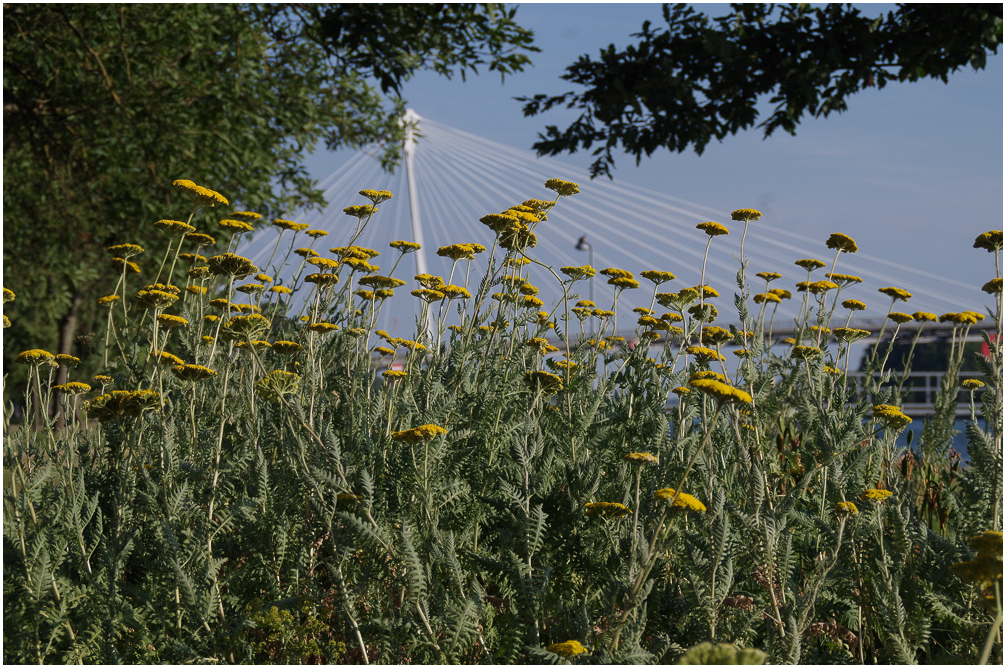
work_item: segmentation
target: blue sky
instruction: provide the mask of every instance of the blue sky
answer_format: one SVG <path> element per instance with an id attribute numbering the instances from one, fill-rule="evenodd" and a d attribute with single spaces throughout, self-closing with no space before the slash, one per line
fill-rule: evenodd
<path id="1" fill-rule="evenodd" d="M 995 275 L 990 258 L 970 247 L 978 233 L 1003 226 L 1003 65 L 1000 51 L 982 72 L 960 71 L 947 84 L 931 80 L 866 91 L 850 98 L 847 113 L 801 122 L 795 137 L 780 132 L 763 141 L 760 130 L 751 130 L 708 146 L 703 154 L 658 152 L 636 166 L 633 157 L 616 158 L 615 183 L 633 184 L 721 210 L 749 207 L 759 208 L 773 226 L 823 238 L 838 230 L 854 236 L 863 252 L 979 285 Z M 573 87 L 558 77 L 582 53 L 594 54 L 606 44 L 626 45 L 645 20 L 661 23 L 660 4 L 576 4 L 522 4 L 517 13 L 518 23 L 534 30 L 540 53 L 531 55 L 535 66 L 502 82 L 497 74 L 484 73 L 465 82 L 424 74 L 410 81 L 402 91 L 410 106 L 426 118 L 515 147 L 528 149 L 547 123 L 562 126 L 574 116 L 563 110 L 525 119 L 516 96 L 562 92 Z M 348 159 L 347 152 L 317 153 L 307 161 L 313 177 L 322 179 Z M 558 160 L 584 168 L 591 162 L 589 153 L 558 156 Z M 725 5 L 707 5 L 707 11 L 717 16 Z M 875 5 L 867 11 L 878 12 L 891 6 Z"/>

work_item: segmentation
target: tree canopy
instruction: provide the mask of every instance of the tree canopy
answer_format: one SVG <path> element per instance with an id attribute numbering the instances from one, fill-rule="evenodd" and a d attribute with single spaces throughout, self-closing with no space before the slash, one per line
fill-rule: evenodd
<path id="1" fill-rule="evenodd" d="M 84 352 L 72 339 L 77 322 L 84 333 L 98 329 L 103 319 L 92 302 L 113 286 L 116 274 L 104 249 L 111 244 L 133 241 L 133 234 L 160 219 L 188 215 L 170 185 L 174 179 L 189 179 L 221 192 L 235 205 L 269 216 L 324 202 L 302 165 L 302 158 L 321 143 L 330 148 L 381 144 L 385 166 L 394 164 L 404 132 L 399 122 L 406 105 L 398 93 L 402 83 L 418 72 L 428 69 L 449 77 L 487 69 L 504 75 L 524 69 L 534 48 L 532 33 L 515 23 L 515 9 L 497 5 L 379 5 L 10 4 L 4 6 L 4 284 L 19 296 L 5 311 L 13 324 L 4 358 L 26 347 L 55 347 L 62 353 Z M 143 257 L 156 273 L 160 248 L 148 248 Z"/>
<path id="2" fill-rule="evenodd" d="M 640 160 L 662 147 L 677 153 L 692 149 L 701 154 L 712 138 L 719 140 L 759 124 L 766 138 L 780 128 L 793 135 L 804 116 L 819 117 L 848 110 L 848 97 L 868 87 L 882 88 L 889 83 L 934 78 L 947 82 L 949 75 L 965 67 L 984 69 L 988 52 L 996 53 L 1002 41 L 1002 4 L 899 4 L 896 10 L 873 19 L 851 5 L 767 4 L 733 4 L 731 14 L 714 19 L 684 4 L 663 6 L 664 27 L 644 23 L 635 43 L 621 50 L 610 44 L 594 58 L 583 54 L 562 77 L 582 87 L 579 91 L 522 98 L 526 117 L 560 106 L 581 111 L 579 117 L 563 130 L 550 124 L 533 147 L 542 156 L 595 148 L 591 174 L 610 176 L 617 147 Z M 775 108 L 760 124 L 758 106 L 766 100 Z"/>

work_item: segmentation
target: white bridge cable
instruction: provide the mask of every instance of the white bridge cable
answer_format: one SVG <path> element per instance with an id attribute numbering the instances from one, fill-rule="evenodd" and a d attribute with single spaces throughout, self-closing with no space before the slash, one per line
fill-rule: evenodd
<path id="1" fill-rule="evenodd" d="M 729 222 L 730 213 L 629 184 L 590 180 L 585 171 L 421 118 L 414 157 L 417 199 L 421 213 L 428 271 L 448 278 L 452 262 L 436 255 L 436 249 L 447 244 L 477 242 L 489 248 L 495 237 L 478 219 L 531 198 L 554 199 L 542 184 L 550 177 L 579 182 L 582 193 L 562 200 L 554 212 L 535 228 L 539 245 L 528 254 L 557 270 L 559 266 L 588 264 L 588 253 L 574 249 L 581 235 L 592 245 L 595 268 L 612 266 L 638 272 L 647 269 L 669 270 L 679 277 L 659 290 L 674 291 L 698 283 L 707 237 L 694 226 L 705 220 L 726 221 L 732 234 L 712 240 L 704 282 L 716 288 L 722 297 L 713 300 L 723 321 L 737 320 L 732 298 L 735 292 L 742 224 Z M 348 205 L 364 203 L 356 192 L 365 188 L 390 190 L 396 197 L 379 205 L 380 210 L 356 243 L 382 252 L 374 261 L 385 275 L 399 257 L 387 244 L 394 239 L 412 240 L 407 188 L 402 167 L 392 175 L 382 170 L 379 160 L 361 151 L 318 184 L 329 204 L 324 211 L 306 211 L 290 217 L 331 233 L 314 244 L 323 257 L 329 248 L 347 244 L 357 222 L 341 210 Z M 835 272 L 861 275 L 868 283 L 842 289 L 840 297 L 863 300 L 872 312 L 885 311 L 890 301 L 876 290 L 887 285 L 903 286 L 907 275 L 926 278 L 909 285 L 916 298 L 895 310 L 977 310 L 984 297 L 975 286 L 862 253 L 840 255 Z M 789 289 L 794 297 L 777 308 L 776 329 L 796 315 L 804 296 L 793 285 L 808 275 L 792 262 L 808 256 L 829 264 L 811 275 L 811 280 L 822 280 L 835 255 L 823 241 L 758 221 L 750 224 L 744 250 L 751 293 L 763 292 L 766 283 L 753 275 L 760 271 L 777 271 L 785 277 L 769 286 Z M 405 257 L 394 274 L 408 282 L 384 305 L 378 326 L 398 336 L 412 336 L 421 305 L 409 293 L 414 287 L 415 257 Z M 640 278 L 640 289 L 627 291 L 619 300 L 619 323 L 622 330 L 634 329 L 633 306 L 649 306 L 652 284 Z M 276 229 L 247 240 L 238 251 L 262 267 L 274 250 Z M 549 273 L 533 264 L 528 269 L 548 309 L 561 297 L 562 291 Z M 610 308 L 614 293 L 602 275 L 594 279 L 595 300 L 600 308 Z M 486 266 L 488 253 L 473 261 L 470 290 L 477 290 Z M 589 281 L 575 283 L 574 290 L 583 299 L 589 293 Z M 453 283 L 462 285 L 467 262 L 460 262 Z M 280 274 L 288 281 L 301 258 L 292 255 L 293 267 Z M 277 263 L 289 249 L 288 232 L 277 254 Z M 844 322 L 847 312 L 838 308 L 832 323 Z M 297 246 L 309 246 L 309 239 L 298 237 Z M 750 302 L 752 314 L 760 307 Z"/>

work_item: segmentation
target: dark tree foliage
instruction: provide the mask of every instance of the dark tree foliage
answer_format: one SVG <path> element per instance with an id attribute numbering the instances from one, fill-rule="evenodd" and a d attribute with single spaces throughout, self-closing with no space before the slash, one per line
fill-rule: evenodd
<path id="1" fill-rule="evenodd" d="M 302 158 L 322 142 L 329 148 L 381 144 L 385 167 L 393 167 L 403 135 L 399 122 L 406 106 L 397 91 L 415 73 L 429 69 L 449 77 L 488 69 L 507 75 L 528 65 L 533 35 L 514 21 L 515 9 L 496 5 L 379 5 L 8 4 L 4 6 L 4 284 L 18 295 L 4 310 L 12 322 L 4 349 L 5 370 L 18 351 L 36 347 L 86 357 L 88 339 L 100 338 L 105 314 L 93 302 L 116 285 L 105 247 L 134 240 L 155 220 L 188 216 L 170 185 L 174 179 L 189 179 L 223 193 L 234 206 L 270 216 L 325 202 L 302 166 Z M 152 281 L 164 248 L 147 245 L 140 281 Z M 227 211 L 210 210 L 214 222 Z M 195 225 L 213 224 L 199 216 Z"/>
<path id="2" fill-rule="evenodd" d="M 562 77 L 582 87 L 581 91 L 521 98 L 526 116 L 536 115 L 559 105 L 582 112 L 565 130 L 550 125 L 533 147 L 543 156 L 597 147 L 591 175 L 610 175 L 617 146 L 640 160 L 662 147 L 678 153 L 691 149 L 700 154 L 709 142 L 755 126 L 763 128 L 766 137 L 780 128 L 792 134 L 805 115 L 819 117 L 847 110 L 847 97 L 867 87 L 883 88 L 890 82 L 937 78 L 945 82 L 950 74 L 964 67 L 983 69 L 989 52 L 996 53 L 1002 41 L 1002 4 L 899 4 L 897 10 L 872 19 L 851 5 L 767 4 L 733 4 L 731 14 L 713 19 L 684 4 L 664 5 L 665 27 L 644 23 L 635 43 L 621 50 L 610 44 L 594 58 L 583 54 Z M 759 124 L 758 105 L 767 98 L 775 109 Z"/>

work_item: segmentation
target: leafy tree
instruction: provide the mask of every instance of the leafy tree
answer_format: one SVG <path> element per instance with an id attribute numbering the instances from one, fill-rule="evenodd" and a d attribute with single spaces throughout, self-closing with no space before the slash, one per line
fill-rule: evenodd
<path id="1" fill-rule="evenodd" d="M 173 179 L 189 179 L 223 193 L 234 206 L 272 215 L 324 202 L 302 166 L 302 158 L 322 141 L 328 148 L 383 143 L 385 167 L 392 167 L 404 132 L 398 123 L 406 105 L 398 93 L 402 83 L 421 70 L 433 70 L 447 77 L 479 72 L 480 66 L 507 75 L 528 65 L 533 34 L 515 23 L 515 9 L 496 5 L 86 5 L 13 4 L 4 6 L 4 284 L 18 295 L 5 311 L 14 326 L 6 332 L 5 369 L 20 350 L 36 347 L 80 355 L 87 352 L 86 339 L 95 339 L 105 316 L 93 303 L 116 282 L 105 247 L 135 239 L 140 228 L 160 219 L 189 216 L 170 186 Z M 153 281 L 164 245 L 145 249 L 141 281 Z"/>
<path id="2" fill-rule="evenodd" d="M 664 28 L 644 22 L 637 43 L 621 50 L 610 44 L 594 58 L 583 54 L 562 77 L 582 87 L 583 91 L 523 98 L 525 116 L 533 116 L 560 105 L 582 112 L 564 131 L 549 125 L 534 147 L 543 156 L 588 149 L 597 144 L 591 175 L 611 175 L 613 152 L 619 145 L 638 161 L 662 147 L 677 152 L 693 149 L 700 154 L 712 138 L 719 140 L 755 125 L 759 116 L 757 105 L 766 95 L 775 109 L 759 126 L 767 137 L 780 128 L 792 134 L 805 115 L 817 117 L 847 110 L 847 97 L 867 87 L 882 88 L 890 82 L 937 78 L 946 82 L 949 74 L 967 66 L 984 69 L 988 52 L 996 53 L 1002 41 L 1002 4 L 899 4 L 897 10 L 872 19 L 851 5 L 835 4 L 813 7 L 808 4 L 734 4 L 729 15 L 713 19 L 684 4 L 663 7 Z"/>

